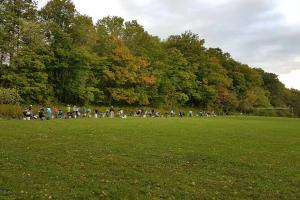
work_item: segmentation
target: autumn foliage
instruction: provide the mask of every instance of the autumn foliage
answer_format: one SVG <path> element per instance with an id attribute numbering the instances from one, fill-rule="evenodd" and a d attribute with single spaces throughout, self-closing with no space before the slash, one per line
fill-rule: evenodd
<path id="1" fill-rule="evenodd" d="M 111 16 L 105 17 L 94 24 L 91 18 L 77 12 L 75 7 L 71 0 L 51 0 L 42 8 L 38 10 L 33 0 L 2 0 L 0 8 L 0 91 L 14 91 L 15 96 L 8 98 L 17 99 L 20 103 L 41 104 L 54 103 L 136 106 L 166 107 L 171 108 L 183 106 L 195 107 L 205 110 L 215 110 L 222 113 L 241 112 L 254 112 L 258 109 L 279 107 L 284 108 L 293 108 L 293 112 L 300 116 L 300 91 L 287 89 L 279 80 L 276 74 L 269 73 L 257 68 L 252 68 L 235 60 L 227 53 L 218 48 L 208 48 L 204 46 L 205 41 L 196 34 L 188 31 L 178 35 L 172 35 L 163 40 L 148 33 L 136 20 L 126 22 L 122 17 Z"/>

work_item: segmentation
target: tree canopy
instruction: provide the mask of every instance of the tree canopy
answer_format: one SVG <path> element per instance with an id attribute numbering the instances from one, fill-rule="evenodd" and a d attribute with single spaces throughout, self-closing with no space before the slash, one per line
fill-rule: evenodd
<path id="1" fill-rule="evenodd" d="M 38 11 L 35 0 L 1 0 L 0 12 L 0 88 L 14 89 L 24 103 L 31 103 L 44 104 L 49 102 L 72 104 L 91 104 L 104 105 L 168 107 L 190 106 L 227 113 L 234 112 L 254 112 L 256 108 L 287 107 L 293 107 L 295 114 L 300 115 L 299 107 L 300 97 L 298 90 L 288 89 L 280 82 L 276 74 L 266 72 L 258 68 L 252 68 L 235 60 L 227 53 L 218 48 L 208 48 L 204 46 L 205 40 L 188 30 L 180 35 L 173 35 L 164 40 L 150 34 L 135 20 L 126 22 L 122 17 L 112 16 L 105 17 L 94 24 L 90 17 L 79 13 L 71 0 L 51 0 L 42 8 Z"/>

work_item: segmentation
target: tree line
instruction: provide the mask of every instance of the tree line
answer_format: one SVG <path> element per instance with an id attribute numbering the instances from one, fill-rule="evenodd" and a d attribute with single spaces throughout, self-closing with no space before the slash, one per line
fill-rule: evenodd
<path id="1" fill-rule="evenodd" d="M 287 89 L 279 80 L 276 74 L 266 72 L 258 68 L 252 68 L 233 59 L 229 53 L 224 52 L 219 48 L 206 48 L 203 40 L 197 34 L 187 31 L 179 35 L 173 35 L 163 40 L 148 33 L 136 20 L 126 22 L 122 17 L 112 16 L 105 17 L 94 24 L 91 17 L 78 13 L 71 0 L 50 0 L 42 9 L 37 9 L 37 3 L 32 0 L 1 0 L 0 12 L 0 86 L 2 90 L 12 90 L 14 94 L 18 93 L 22 103 L 28 103 L 45 104 L 50 103 L 110 105 L 131 106 L 172 107 L 190 106 L 208 110 L 212 109 L 226 113 L 235 112 L 254 112 L 256 108 L 270 108 L 274 107 L 291 108 L 296 115 L 300 116 L 300 91 L 293 89 Z"/>

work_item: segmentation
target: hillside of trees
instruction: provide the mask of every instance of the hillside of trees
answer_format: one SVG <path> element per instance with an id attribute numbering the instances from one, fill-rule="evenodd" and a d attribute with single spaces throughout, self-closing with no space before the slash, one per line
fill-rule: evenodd
<path id="1" fill-rule="evenodd" d="M 258 68 L 252 68 L 235 60 L 227 53 L 218 48 L 206 48 L 203 40 L 196 34 L 189 31 L 185 32 L 180 35 L 173 35 L 164 40 L 150 34 L 136 21 L 126 21 L 120 17 L 112 16 L 105 17 L 94 24 L 91 17 L 79 14 L 71 0 L 50 0 L 41 10 L 37 9 L 36 2 L 29 0 L 2 0 L 0 8 L 0 91 L 2 98 L 2 103 L 11 103 L 3 97 L 5 93 L 15 102 L 45 105 L 49 103 L 107 105 L 160 107 L 175 107 L 188 106 L 207 110 L 212 109 L 226 113 L 237 112 L 252 113 L 258 108 L 270 108 L 274 107 L 293 108 L 294 114 L 300 116 L 300 91 L 293 89 L 287 89 L 279 80 L 276 74 L 266 72 Z"/>

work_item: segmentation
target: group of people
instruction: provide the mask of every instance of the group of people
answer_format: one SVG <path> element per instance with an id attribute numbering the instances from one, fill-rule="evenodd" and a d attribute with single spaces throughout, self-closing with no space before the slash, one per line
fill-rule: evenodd
<path id="1" fill-rule="evenodd" d="M 34 114 L 32 107 L 32 105 L 31 105 L 23 111 L 23 119 L 26 120 L 31 120 L 38 119 L 45 120 L 45 119 L 49 120 L 55 118 L 59 118 L 57 119 L 63 118 L 63 111 L 59 109 L 55 106 L 51 107 L 43 108 L 40 109 L 37 114 Z"/>
<path id="2" fill-rule="evenodd" d="M 75 105 L 72 107 L 69 105 L 66 106 L 65 109 L 59 109 L 55 106 L 44 108 L 42 108 L 36 113 L 33 112 L 32 105 L 28 106 L 23 112 L 23 119 L 26 120 L 32 120 L 39 119 L 43 120 L 60 119 L 67 119 L 83 117 L 92 118 L 92 114 L 95 118 L 104 117 L 109 117 L 113 118 L 115 115 L 115 111 L 113 107 L 113 106 L 108 110 L 104 112 L 100 112 L 98 109 L 94 109 L 94 110 L 93 114 L 91 108 L 82 107 L 82 108 L 78 107 Z M 123 110 L 119 110 L 117 113 L 118 116 L 123 118 L 126 117 Z"/>
<path id="3" fill-rule="evenodd" d="M 79 107 L 75 105 L 73 106 L 68 105 L 63 109 L 59 109 L 55 106 L 45 108 L 41 108 L 35 115 L 32 108 L 32 104 L 29 107 L 25 109 L 23 113 L 24 117 L 24 120 L 32 120 L 36 119 L 45 120 L 50 120 L 56 118 L 56 119 L 87 118 L 92 118 L 90 117 L 99 118 L 112 118 L 116 117 L 123 118 L 128 118 L 123 109 L 116 110 L 112 105 L 109 110 L 101 111 L 97 109 L 92 109 L 88 107 Z M 178 114 L 173 110 L 163 113 L 163 114 L 153 109 L 149 110 L 140 109 L 136 109 L 128 113 L 128 116 L 145 118 L 152 117 L 175 117 L 177 116 L 182 118 L 186 116 L 185 112 L 179 111 Z M 212 112 L 201 111 L 195 116 L 217 116 Z M 191 109 L 187 114 L 188 117 L 194 117 L 193 112 Z"/>

